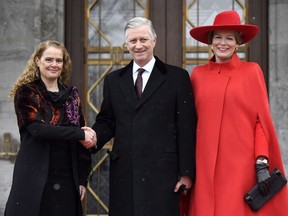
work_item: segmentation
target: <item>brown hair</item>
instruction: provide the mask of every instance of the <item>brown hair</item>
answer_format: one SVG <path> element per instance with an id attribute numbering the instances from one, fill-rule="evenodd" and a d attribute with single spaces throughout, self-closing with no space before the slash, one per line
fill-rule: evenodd
<path id="1" fill-rule="evenodd" d="M 238 45 L 239 45 L 243 43 L 243 40 L 241 32 L 236 32 L 236 30 L 234 34 L 236 42 Z M 210 31 L 208 34 L 208 40 L 210 46 L 212 43 L 213 38 L 214 34 L 214 31 Z"/>
<path id="2" fill-rule="evenodd" d="M 22 73 L 13 86 L 8 96 L 9 98 L 14 97 L 15 94 L 17 89 L 24 84 L 26 84 L 40 78 L 39 72 L 40 74 L 39 69 L 35 62 L 36 58 L 40 59 L 42 56 L 45 50 L 49 47 L 54 47 L 58 49 L 62 50 L 63 56 L 63 69 L 60 77 L 59 80 L 65 84 L 67 83 L 70 75 L 72 63 L 68 52 L 63 44 L 57 41 L 51 40 L 46 40 L 48 41 L 41 42 L 35 50 L 28 61 Z"/>

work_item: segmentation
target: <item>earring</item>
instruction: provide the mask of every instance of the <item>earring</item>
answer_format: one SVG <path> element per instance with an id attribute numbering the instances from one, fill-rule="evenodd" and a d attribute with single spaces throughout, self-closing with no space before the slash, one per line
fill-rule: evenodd
<path id="1" fill-rule="evenodd" d="M 210 50 L 211 48 L 212 53 L 214 53 L 213 47 L 214 46 L 210 45 Z"/>

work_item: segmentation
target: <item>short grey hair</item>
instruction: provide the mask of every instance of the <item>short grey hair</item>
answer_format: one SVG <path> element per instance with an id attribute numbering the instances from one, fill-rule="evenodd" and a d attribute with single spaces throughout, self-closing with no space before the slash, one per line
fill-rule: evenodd
<path id="1" fill-rule="evenodd" d="M 151 20 L 148 19 L 144 17 L 135 17 L 131 19 L 127 22 L 127 23 L 124 30 L 125 34 L 125 40 L 126 42 L 127 34 L 127 30 L 132 28 L 136 28 L 140 26 L 147 25 L 149 26 L 149 33 L 155 40 L 157 37 L 157 36 L 152 23 Z"/>

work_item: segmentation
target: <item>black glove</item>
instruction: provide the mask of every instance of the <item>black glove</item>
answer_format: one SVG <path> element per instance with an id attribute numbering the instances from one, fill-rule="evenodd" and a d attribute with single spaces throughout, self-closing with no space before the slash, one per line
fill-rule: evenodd
<path id="1" fill-rule="evenodd" d="M 271 183 L 271 177 L 268 170 L 269 166 L 267 163 L 258 163 L 260 164 L 256 164 L 256 172 L 258 183 L 258 188 L 261 194 L 264 196 L 268 195 L 269 191 L 270 181 Z"/>

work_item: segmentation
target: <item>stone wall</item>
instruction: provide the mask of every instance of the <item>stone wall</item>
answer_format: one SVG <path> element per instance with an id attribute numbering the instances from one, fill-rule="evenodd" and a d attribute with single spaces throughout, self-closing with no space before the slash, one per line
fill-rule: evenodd
<path id="1" fill-rule="evenodd" d="M 288 32 L 288 27 L 287 23 L 288 17 L 288 0 L 270 0 L 269 3 L 269 94 L 270 100 L 271 110 L 278 136 L 281 146 L 281 150 L 286 169 L 286 173 L 288 173 L 288 105 L 288 55 L 287 57 L 288 49 L 288 42 L 287 38 Z"/>
<path id="2" fill-rule="evenodd" d="M 0 65 L 1 63 L 0 72 L 1 77 L 0 82 L 0 136 L 1 144 L 3 134 L 8 132 L 11 133 L 12 137 L 19 139 L 17 124 L 12 101 L 7 101 L 7 96 L 13 83 L 14 83 L 23 70 L 27 61 L 37 45 L 41 41 L 49 39 L 55 39 L 63 42 L 64 36 L 64 0 L 3 0 L 0 4 Z"/>

